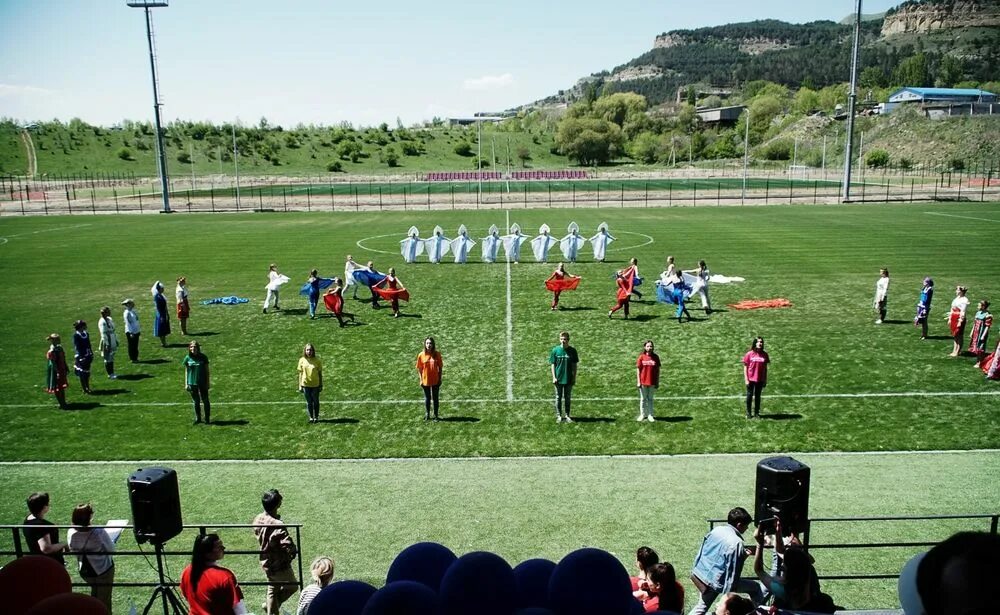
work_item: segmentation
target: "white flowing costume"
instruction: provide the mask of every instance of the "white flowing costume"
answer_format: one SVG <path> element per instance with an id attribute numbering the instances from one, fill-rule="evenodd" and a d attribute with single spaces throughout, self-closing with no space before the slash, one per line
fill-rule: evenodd
<path id="1" fill-rule="evenodd" d="M 511 225 L 511 233 L 500 237 L 505 250 L 506 257 L 508 262 L 518 262 L 521 245 L 527 240 L 527 236 L 523 235 L 518 224 Z"/>
<path id="2" fill-rule="evenodd" d="M 607 229 L 606 225 L 602 224 L 597 234 L 588 239 L 592 246 L 595 260 L 602 262 L 605 260 L 607 247 L 611 242 L 615 241 L 615 237 L 611 236 Z"/>
<path id="3" fill-rule="evenodd" d="M 408 232 L 408 237 L 400 241 L 401 247 L 401 253 L 405 262 L 410 263 L 415 262 L 419 256 L 423 253 L 424 249 L 425 240 L 419 237 L 419 232 L 416 227 L 411 227 Z"/>
<path id="4" fill-rule="evenodd" d="M 450 251 L 451 240 L 445 237 L 440 226 L 434 228 L 434 234 L 431 238 L 424 240 L 425 248 L 430 262 L 435 263 L 440 263 L 441 259 Z"/>
<path id="5" fill-rule="evenodd" d="M 548 225 L 542 225 L 539 231 L 541 233 L 531 241 L 532 250 L 536 261 L 542 263 L 547 262 L 547 255 L 552 246 L 556 244 L 557 240 L 550 235 Z"/>
<path id="6" fill-rule="evenodd" d="M 353 259 L 349 259 L 345 262 L 344 277 L 344 288 L 353 286 L 354 297 L 356 298 L 357 287 L 357 283 L 353 276 L 353 272 L 360 269 L 364 269 L 364 267 L 355 262 Z"/>
<path id="7" fill-rule="evenodd" d="M 579 251 L 584 245 L 586 241 L 583 237 L 579 235 L 578 229 L 574 229 L 560 240 L 560 247 L 565 260 L 569 262 L 576 262 Z"/>
<path id="8" fill-rule="evenodd" d="M 273 296 L 273 307 L 277 308 L 279 301 L 279 292 L 280 286 L 288 282 L 291 279 L 284 275 L 279 273 L 275 270 L 269 270 L 269 281 L 265 288 L 267 292 L 264 304 L 265 309 L 270 305 Z"/>
<path id="9" fill-rule="evenodd" d="M 481 239 L 480 243 L 481 247 L 482 261 L 490 263 L 495 262 L 499 245 L 502 242 L 499 236 L 497 227 L 494 225 L 490 227 L 488 236 Z"/>
<path id="10" fill-rule="evenodd" d="M 450 248 L 454 256 L 454 263 L 466 263 L 469 251 L 477 244 L 468 237 L 466 226 L 462 225 L 459 229 L 459 235 L 451 243 Z"/>

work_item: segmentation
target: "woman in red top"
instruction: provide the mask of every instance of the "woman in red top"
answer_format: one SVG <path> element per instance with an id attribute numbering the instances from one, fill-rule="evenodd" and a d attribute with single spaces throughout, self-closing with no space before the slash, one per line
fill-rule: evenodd
<path id="1" fill-rule="evenodd" d="M 215 533 L 197 536 L 193 547 L 191 564 L 183 570 L 179 588 L 190 606 L 189 615 L 244 615 L 248 612 L 244 603 L 243 595 L 235 576 L 231 571 L 215 564 L 224 557 L 225 548 L 219 536 Z"/>
<path id="2" fill-rule="evenodd" d="M 645 340 L 642 354 L 637 358 L 636 365 L 637 387 L 640 393 L 640 413 L 637 421 L 655 422 L 653 411 L 654 395 L 654 390 L 658 389 L 661 363 L 659 357 L 654 351 L 654 345 L 652 340 Z"/>
<path id="3" fill-rule="evenodd" d="M 546 288 L 553 292 L 553 300 L 550 309 L 554 311 L 558 309 L 559 298 L 563 290 L 572 290 L 576 289 L 579 283 L 580 277 L 568 274 L 565 270 L 563 263 L 560 262 L 555 270 L 545 282 Z"/>
<path id="4" fill-rule="evenodd" d="M 425 420 L 430 420 L 430 416 L 432 401 L 435 422 L 439 419 L 439 392 L 443 369 L 443 363 L 441 353 L 436 350 L 434 337 L 427 337 L 424 342 L 424 350 L 416 356 L 416 370 L 418 371 L 420 384 L 423 390 L 425 399 Z"/>
<path id="5" fill-rule="evenodd" d="M 744 367 L 744 377 L 746 388 L 746 415 L 747 419 L 760 416 L 761 393 L 767 382 L 767 367 L 770 358 L 764 349 L 764 341 L 762 337 L 755 337 L 749 350 L 744 356 L 742 360 Z M 753 404 L 753 414 L 750 413 Z"/>

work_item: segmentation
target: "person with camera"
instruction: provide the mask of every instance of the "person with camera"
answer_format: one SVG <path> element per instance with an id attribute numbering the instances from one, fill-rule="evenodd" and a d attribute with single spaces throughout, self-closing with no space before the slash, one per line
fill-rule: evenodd
<path id="1" fill-rule="evenodd" d="M 728 513 L 727 524 L 715 527 L 705 537 L 694 563 L 691 579 L 699 593 L 699 599 L 688 615 L 705 615 L 711 605 L 719 595 L 736 592 L 749 594 L 755 605 L 763 601 L 762 586 L 755 580 L 741 577 L 742 568 L 748 553 L 744 546 L 743 535 L 752 521 L 750 514 L 743 507 L 736 507 Z"/>
<path id="2" fill-rule="evenodd" d="M 260 564 L 269 582 L 264 607 L 264 615 L 279 615 L 281 605 L 297 592 L 298 584 L 292 565 L 298 551 L 285 526 L 278 511 L 284 499 L 278 490 L 271 489 L 263 494 L 261 500 L 264 511 L 253 520 L 253 531 L 260 547 Z"/>

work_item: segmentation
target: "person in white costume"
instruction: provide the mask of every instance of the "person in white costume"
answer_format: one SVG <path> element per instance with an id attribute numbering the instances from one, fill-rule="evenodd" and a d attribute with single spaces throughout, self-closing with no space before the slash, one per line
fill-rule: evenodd
<path id="1" fill-rule="evenodd" d="M 482 261 L 490 263 L 495 262 L 499 246 L 502 242 L 499 235 L 499 231 L 496 225 L 492 225 L 489 229 L 487 237 L 480 239 Z"/>
<path id="2" fill-rule="evenodd" d="M 460 225 L 457 237 L 451 241 L 450 249 L 454 256 L 454 263 L 466 263 L 469 252 L 477 243 L 469 238 L 467 229 L 465 225 Z"/>
<path id="3" fill-rule="evenodd" d="M 276 264 L 272 263 L 269 267 L 268 275 L 269 281 L 265 288 L 267 292 L 263 308 L 263 313 L 267 313 L 268 306 L 271 305 L 276 310 L 280 310 L 279 301 L 279 292 L 280 286 L 291 280 L 286 276 L 278 272 Z"/>
<path id="4" fill-rule="evenodd" d="M 401 247 L 401 253 L 406 263 L 412 263 L 416 261 L 419 256 L 423 253 L 425 245 L 425 240 L 419 237 L 419 232 L 416 226 L 411 226 L 405 239 L 400 241 Z M 351 280 L 350 275 L 346 279 Z"/>
<path id="5" fill-rule="evenodd" d="M 711 274 L 704 260 L 699 260 L 697 269 L 685 270 L 684 273 L 689 273 L 694 275 L 702 281 L 696 291 L 700 297 L 702 305 L 706 315 L 712 312 L 708 288 L 708 283 L 711 277 Z"/>
<path id="6" fill-rule="evenodd" d="M 579 234 L 579 227 L 576 222 L 571 222 L 568 228 L 568 234 L 560 240 L 560 248 L 565 260 L 571 262 L 576 262 L 580 250 L 587 241 Z"/>
<path id="7" fill-rule="evenodd" d="M 436 226 L 432 237 L 428 239 L 424 240 L 425 250 L 431 263 L 440 263 L 441 259 L 450 251 L 451 240 L 444 236 L 443 230 L 440 226 Z"/>
<path id="8" fill-rule="evenodd" d="M 527 236 L 522 234 L 519 225 L 515 223 L 510 228 L 510 234 L 502 236 L 501 240 L 503 244 L 506 256 L 508 262 L 518 263 L 521 245 L 527 240 Z"/>
<path id="9" fill-rule="evenodd" d="M 588 239 L 592 246 L 595 260 L 602 263 L 605 260 L 607 247 L 611 242 L 615 241 L 615 237 L 610 235 L 607 223 L 601 223 L 598 228 L 598 233 Z"/>
<path id="10" fill-rule="evenodd" d="M 344 283 L 345 287 L 352 287 L 353 291 L 352 295 L 355 300 L 359 299 L 357 296 L 357 290 L 359 285 L 353 275 L 354 271 L 364 269 L 366 268 L 354 261 L 352 255 L 348 254 L 346 257 L 344 273 Z"/>
<path id="11" fill-rule="evenodd" d="M 547 262 L 547 255 L 552 246 L 556 244 L 557 240 L 550 235 L 550 228 L 547 224 L 543 224 L 539 230 L 540 234 L 531 241 L 532 250 L 536 261 L 542 263 Z"/>

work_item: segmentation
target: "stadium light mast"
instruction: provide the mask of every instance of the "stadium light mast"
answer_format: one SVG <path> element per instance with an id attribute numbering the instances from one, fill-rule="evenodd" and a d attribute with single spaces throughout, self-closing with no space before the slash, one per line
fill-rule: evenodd
<path id="1" fill-rule="evenodd" d="M 162 213 L 170 213 L 168 179 L 160 112 L 161 105 L 158 89 L 158 83 L 156 57 L 154 48 L 152 24 L 150 9 L 169 6 L 169 0 L 125 0 L 128 7 L 144 9 L 152 79 L 154 106 L 154 115 L 159 178 L 160 178 L 163 206 Z"/>
<path id="2" fill-rule="evenodd" d="M 852 57 L 849 100 L 848 102 L 847 137 L 845 152 L 844 174 L 842 188 L 842 202 L 850 202 L 850 187 L 852 166 L 854 121 L 857 92 L 857 73 L 859 58 L 862 10 L 862 0 L 856 0 L 855 26 Z"/>

